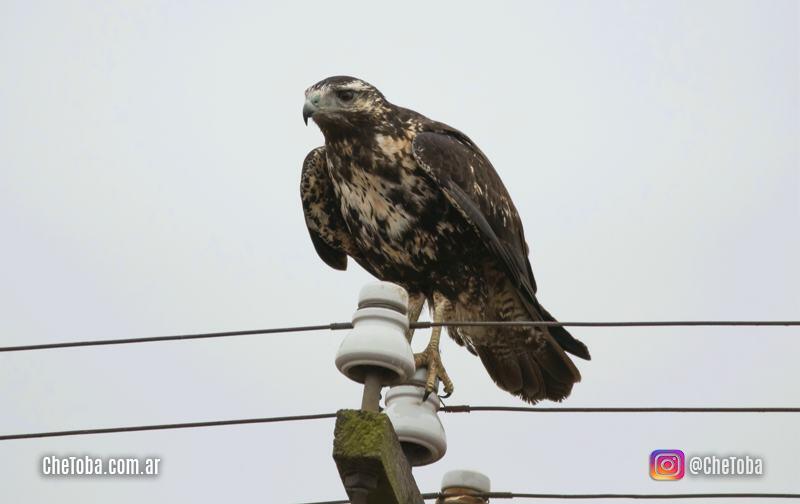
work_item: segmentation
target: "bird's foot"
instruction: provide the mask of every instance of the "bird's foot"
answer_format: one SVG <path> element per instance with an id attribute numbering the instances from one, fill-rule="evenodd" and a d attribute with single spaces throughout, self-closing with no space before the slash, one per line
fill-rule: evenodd
<path id="1" fill-rule="evenodd" d="M 438 385 L 436 379 L 440 380 L 444 387 L 445 395 L 440 397 L 447 398 L 454 392 L 454 386 L 446 371 L 441 359 L 438 345 L 429 344 L 423 352 L 414 354 L 415 368 L 425 367 L 427 370 L 427 376 L 425 386 L 425 392 L 423 397 L 423 401 L 427 399 L 430 394 L 437 391 Z"/>

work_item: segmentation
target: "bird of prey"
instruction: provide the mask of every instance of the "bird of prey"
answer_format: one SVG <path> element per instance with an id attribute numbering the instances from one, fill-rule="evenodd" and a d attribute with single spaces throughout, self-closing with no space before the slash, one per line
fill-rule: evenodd
<path id="1" fill-rule="evenodd" d="M 409 293 L 409 317 L 416 322 L 426 300 L 435 321 L 555 321 L 536 299 L 537 288 L 528 258 L 528 251 L 521 220 L 508 192 L 489 160 L 472 140 L 454 128 L 389 102 L 379 90 L 361 79 L 337 75 L 323 80 L 306 89 L 303 120 L 313 119 L 325 137 L 325 144 L 306 155 L 301 174 L 301 196 L 306 225 L 317 253 L 325 263 L 338 270 L 345 270 L 349 256 L 378 279 L 402 285 Z M 448 327 L 449 336 L 479 358 L 493 380 L 501 388 L 531 403 L 544 399 L 559 401 L 569 396 L 574 384 L 581 375 L 567 353 L 589 360 L 588 348 L 562 327 L 503 326 Z M 428 368 L 427 393 L 432 392 L 439 378 L 447 395 L 454 387 L 442 364 L 439 352 L 440 328 L 434 328 L 427 348 L 415 356 L 415 365 Z"/>

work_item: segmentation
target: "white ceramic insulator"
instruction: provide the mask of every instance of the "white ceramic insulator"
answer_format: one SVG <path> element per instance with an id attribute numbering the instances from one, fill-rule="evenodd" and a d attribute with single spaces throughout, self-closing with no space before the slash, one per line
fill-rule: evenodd
<path id="1" fill-rule="evenodd" d="M 407 336 L 409 324 L 407 312 L 408 296 L 404 288 L 388 282 L 374 282 L 363 287 L 359 295 L 359 308 L 354 314 L 352 319 L 354 327 L 347 335 L 340 345 L 335 361 L 338 369 L 352 380 L 363 383 L 366 372 L 380 374 L 382 384 L 387 385 L 405 382 L 414 374 L 414 358 Z"/>
<path id="2" fill-rule="evenodd" d="M 447 446 L 445 431 L 437 414 L 440 405 L 439 398 L 435 393 L 430 395 L 424 402 L 424 386 L 419 385 L 421 376 L 423 384 L 426 373 L 426 368 L 419 368 L 411 384 L 398 385 L 390 388 L 386 395 L 386 407 L 384 412 L 389 418 L 400 441 L 407 458 L 412 466 L 420 466 L 430 464 L 439 460 L 444 456 Z"/>
<path id="3" fill-rule="evenodd" d="M 491 491 L 490 479 L 485 475 L 477 471 L 469 470 L 453 470 L 444 474 L 442 481 L 441 488 L 443 492 L 450 488 L 465 488 L 473 490 L 477 492 L 482 492 L 487 493 Z"/>

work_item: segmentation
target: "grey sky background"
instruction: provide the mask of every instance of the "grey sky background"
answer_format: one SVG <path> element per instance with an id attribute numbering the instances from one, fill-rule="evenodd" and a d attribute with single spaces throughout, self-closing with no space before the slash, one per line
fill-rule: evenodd
<path id="1" fill-rule="evenodd" d="M 390 100 L 462 129 L 480 145 L 500 172 L 522 216 L 543 304 L 562 320 L 797 319 L 800 312 L 800 20 L 797 2 L 686 1 L 682 2 L 298 2 L 281 6 L 257 2 L 0 2 L 0 345 L 244 329 L 349 320 L 367 274 L 354 265 L 346 274 L 330 270 L 317 258 L 304 227 L 298 193 L 301 161 L 323 136 L 300 121 L 304 88 L 329 75 L 353 74 L 375 84 Z M 0 356 L 0 432 L 5 433 L 326 412 L 359 405 L 361 389 L 338 373 L 332 361 L 343 333 L 314 333 L 4 354 Z M 797 418 L 789 415 L 542 415 L 475 413 L 442 416 L 450 446 L 444 460 L 414 471 L 422 491 L 435 491 L 445 470 L 477 468 L 490 476 L 495 490 L 537 492 L 799 492 L 800 438 Z M 0 446 L 0 490 L 3 502 L 297 502 L 344 497 L 331 456 L 333 421 L 321 421 L 4 442 Z M 584 377 L 565 406 L 798 406 L 800 330 L 780 328 L 575 329 L 594 359 L 578 363 Z M 688 454 L 746 454 L 765 457 L 765 476 L 758 478 L 650 481 L 646 462 L 652 449 L 681 448 Z M 38 464 L 44 454 L 161 456 L 164 472 L 156 479 L 42 478 Z M 494 387 L 478 360 L 446 339 L 442 356 L 457 387 L 452 404 L 524 404 Z M 428 333 L 418 333 L 414 347 L 423 348 Z"/>

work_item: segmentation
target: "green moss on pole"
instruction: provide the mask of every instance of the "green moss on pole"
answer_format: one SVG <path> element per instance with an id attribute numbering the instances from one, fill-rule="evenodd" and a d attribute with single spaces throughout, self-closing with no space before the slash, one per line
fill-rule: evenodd
<path id="1" fill-rule="evenodd" d="M 424 502 L 413 478 L 410 467 L 388 417 L 381 413 L 358 410 L 340 410 L 337 414 L 334 442 L 333 455 L 341 478 L 351 498 L 353 488 L 368 488 L 368 504 L 420 504 Z"/>

